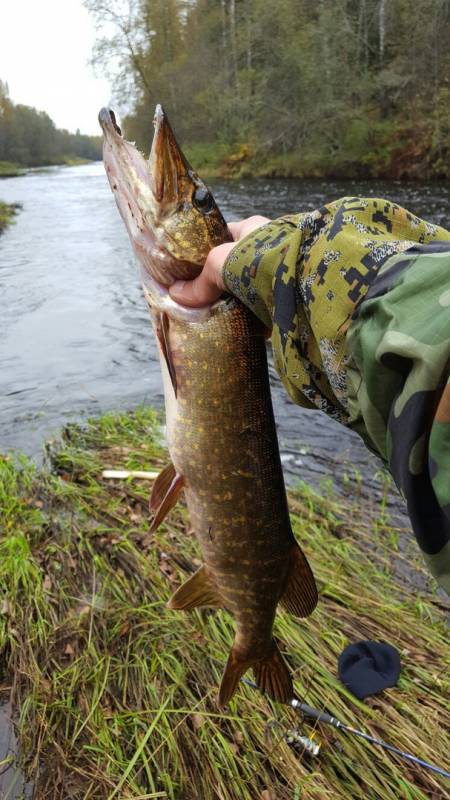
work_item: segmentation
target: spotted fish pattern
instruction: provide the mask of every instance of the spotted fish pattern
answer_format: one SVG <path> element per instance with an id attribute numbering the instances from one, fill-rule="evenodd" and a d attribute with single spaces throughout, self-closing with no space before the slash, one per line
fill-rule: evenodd
<path id="1" fill-rule="evenodd" d="M 176 377 L 176 398 L 170 396 L 170 386 L 166 387 L 167 441 L 172 463 L 157 479 L 152 492 L 151 507 L 156 516 L 155 529 L 163 517 L 157 511 L 165 502 L 183 484 L 192 528 L 201 546 L 203 565 L 169 600 L 169 608 L 187 610 L 201 606 L 227 608 L 236 622 L 236 636 L 224 673 L 219 693 L 219 705 L 226 705 L 235 692 L 239 679 L 252 666 L 258 686 L 279 701 L 287 702 L 293 693 L 291 676 L 274 640 L 272 628 L 278 603 L 295 616 L 308 616 L 317 604 L 317 592 L 310 566 L 292 534 L 271 400 L 263 325 L 240 303 L 231 299 L 216 306 L 205 321 L 193 323 L 172 319 L 168 320 L 166 332 L 167 347 Z"/>
<path id="2" fill-rule="evenodd" d="M 239 297 L 271 330 L 275 366 L 291 398 L 300 406 L 319 409 L 358 432 L 388 466 L 407 503 L 413 528 L 428 565 L 440 584 L 450 592 L 450 461 L 448 406 L 448 375 L 450 352 L 450 312 L 448 302 L 450 282 L 450 231 L 422 220 L 397 204 L 378 198 L 345 197 L 311 212 L 285 216 L 270 222 L 238 242 L 223 266 L 223 278 L 229 290 Z M 395 296 L 395 319 L 388 304 Z"/>

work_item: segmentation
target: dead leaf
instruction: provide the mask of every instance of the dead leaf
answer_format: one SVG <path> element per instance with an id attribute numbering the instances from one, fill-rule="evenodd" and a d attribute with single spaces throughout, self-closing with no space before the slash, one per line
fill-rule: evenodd
<path id="1" fill-rule="evenodd" d="M 266 789 L 262 791 L 261 796 L 261 800 L 276 800 L 276 798 L 274 792 L 270 789 Z"/>
<path id="2" fill-rule="evenodd" d="M 158 564 L 159 568 L 164 575 L 166 575 L 171 583 L 177 583 L 177 575 L 175 570 L 169 560 L 169 556 L 166 552 L 161 552 L 159 562 Z"/>
<path id="3" fill-rule="evenodd" d="M 7 616 L 10 614 L 10 605 L 8 599 L 5 597 L 0 608 L 0 615 Z"/>
<path id="4" fill-rule="evenodd" d="M 46 574 L 43 581 L 43 590 L 46 591 L 50 591 L 52 587 L 52 582 L 50 576 Z"/>
<path id="5" fill-rule="evenodd" d="M 192 723 L 195 730 L 199 730 L 205 723 L 206 721 L 205 719 L 202 715 L 198 714 L 192 714 L 191 717 Z"/>

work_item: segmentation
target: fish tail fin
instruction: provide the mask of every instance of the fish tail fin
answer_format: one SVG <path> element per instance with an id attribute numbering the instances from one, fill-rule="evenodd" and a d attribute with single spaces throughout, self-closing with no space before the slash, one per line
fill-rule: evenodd
<path id="1" fill-rule="evenodd" d="M 291 675 L 275 641 L 271 640 L 273 649 L 271 655 L 264 659 L 257 662 L 253 667 L 255 676 L 255 680 L 260 690 L 266 693 L 275 700 L 281 703 L 288 703 L 292 698 L 294 693 Z"/>
<path id="2" fill-rule="evenodd" d="M 218 702 L 220 707 L 226 706 L 235 693 L 238 683 L 243 674 L 251 667 L 253 668 L 257 685 L 260 690 L 266 693 L 276 701 L 284 703 L 293 698 L 293 689 L 292 680 L 287 666 L 274 640 L 272 640 L 270 655 L 262 659 L 242 659 L 237 655 L 235 646 L 233 646 L 224 671 L 219 691 Z"/>
<path id="3" fill-rule="evenodd" d="M 221 684 L 219 689 L 218 702 L 219 707 L 222 708 L 226 706 L 232 698 L 235 692 L 240 679 L 250 666 L 252 666 L 252 661 L 247 659 L 242 659 L 237 656 L 235 651 L 235 647 L 233 646 L 227 661 L 223 674 Z"/>

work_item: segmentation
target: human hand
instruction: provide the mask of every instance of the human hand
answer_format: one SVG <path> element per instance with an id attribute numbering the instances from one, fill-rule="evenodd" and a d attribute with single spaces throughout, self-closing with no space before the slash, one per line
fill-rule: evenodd
<path id="1" fill-rule="evenodd" d="M 200 307 L 215 302 L 226 290 L 222 277 L 222 267 L 229 254 L 237 242 L 249 233 L 270 221 L 267 217 L 255 215 L 241 221 L 228 223 L 228 228 L 233 238 L 233 242 L 219 245 L 211 250 L 207 257 L 202 271 L 198 277 L 191 281 L 176 281 L 169 289 L 169 293 L 173 300 L 183 305 L 191 307 Z"/>

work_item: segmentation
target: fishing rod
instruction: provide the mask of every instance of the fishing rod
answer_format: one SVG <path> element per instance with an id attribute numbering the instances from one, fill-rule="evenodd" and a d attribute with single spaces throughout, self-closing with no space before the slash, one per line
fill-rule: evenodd
<path id="1" fill-rule="evenodd" d="M 443 769 L 387 743 L 380 739 L 376 738 L 365 732 L 345 724 L 330 714 L 326 712 L 321 711 L 301 702 L 297 698 L 292 698 L 287 704 L 297 711 L 301 712 L 303 716 L 332 726 L 345 732 L 353 734 L 371 743 L 396 754 L 403 758 L 421 766 L 442 776 L 450 779 L 450 772 Z M 255 683 L 245 678 L 240 678 L 242 682 L 253 688 L 258 688 Z"/>

